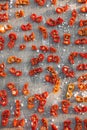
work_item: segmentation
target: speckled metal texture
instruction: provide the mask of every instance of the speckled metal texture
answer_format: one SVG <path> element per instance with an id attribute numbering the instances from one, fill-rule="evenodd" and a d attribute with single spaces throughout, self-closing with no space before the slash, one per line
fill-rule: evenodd
<path id="1" fill-rule="evenodd" d="M 75 64 L 71 65 L 68 60 L 68 57 L 70 53 L 74 51 L 81 52 L 87 52 L 87 45 L 75 45 L 74 42 L 76 39 L 80 38 L 77 33 L 77 32 L 79 28 L 78 21 L 82 18 L 87 20 L 87 16 L 86 12 L 85 14 L 80 13 L 79 9 L 81 6 L 81 4 L 78 4 L 76 0 L 58 0 L 56 7 L 50 4 L 50 0 L 47 0 L 46 6 L 42 7 L 36 6 L 38 5 L 34 3 L 34 0 L 30 0 L 31 5 L 27 6 L 19 6 L 18 8 L 14 7 L 14 4 L 15 0 L 9 0 L 9 5 L 10 9 L 7 11 L 9 14 L 9 19 L 8 23 L 9 23 L 13 26 L 13 30 L 9 31 L 4 34 L 0 34 L 1 35 L 5 37 L 5 48 L 4 50 L 0 52 L 0 63 L 5 61 L 6 65 L 6 71 L 9 75 L 5 78 L 0 78 L 0 89 L 6 89 L 8 93 L 9 99 L 9 104 L 5 107 L 4 108 L 0 106 L 0 119 L 1 117 L 1 112 L 7 108 L 11 110 L 11 116 L 7 128 L 11 128 L 12 127 L 12 123 L 15 106 L 15 100 L 18 99 L 21 101 L 22 105 L 21 112 L 21 117 L 19 118 L 25 118 L 26 120 L 26 124 L 24 128 L 26 130 L 31 130 L 30 125 L 29 117 L 34 113 L 37 113 L 40 120 L 43 116 L 47 118 L 49 122 L 49 124 L 53 122 L 54 123 L 58 126 L 59 130 L 63 130 L 63 121 L 67 119 L 71 119 L 72 121 L 72 130 L 74 130 L 75 122 L 74 118 L 77 114 L 72 109 L 75 104 L 77 104 L 75 100 L 75 95 L 80 93 L 84 95 L 84 93 L 80 92 L 77 87 L 77 79 L 81 74 L 86 73 L 85 71 L 81 72 L 76 71 L 76 65 L 79 63 L 87 63 L 87 60 L 83 60 L 79 57 L 75 59 Z M 60 64 L 47 63 L 46 59 L 45 61 L 38 65 L 43 67 L 44 71 L 44 72 L 39 75 L 32 77 L 29 76 L 28 73 L 31 68 L 33 68 L 29 62 L 31 58 L 39 54 L 39 50 L 36 52 L 31 51 L 31 45 L 32 45 L 34 44 L 38 47 L 41 45 L 45 45 L 49 46 L 54 45 L 57 49 L 57 50 L 56 54 L 60 56 L 61 60 Z M 37 112 L 37 108 L 38 102 L 35 102 L 35 108 L 32 110 L 28 110 L 27 107 L 27 99 L 28 97 L 23 96 L 21 92 L 23 85 L 25 82 L 29 82 L 29 84 L 30 96 L 36 93 L 43 93 L 41 92 L 47 91 L 50 93 L 48 99 L 47 98 L 47 103 L 45 107 L 45 111 L 44 114 L 40 114 Z M 53 65 L 56 70 L 58 74 L 61 79 L 61 83 L 60 90 L 57 94 L 53 94 L 52 92 L 53 86 L 50 84 L 45 82 L 44 78 L 47 73 L 46 68 L 49 65 Z M 74 96 L 70 99 L 71 103 L 69 114 L 63 114 L 61 110 L 61 102 L 65 97 L 67 89 L 67 85 L 72 82 L 72 83 L 75 83 L 75 89 L 73 95 Z M 38 25 L 45 25 L 45 28 L 46 26 L 49 33 L 52 29 L 57 29 L 59 33 L 59 35 L 61 39 L 60 43 L 58 44 L 53 43 L 52 38 L 51 40 L 50 34 L 48 39 L 46 40 L 43 39 L 38 29 Z M 19 51 L 19 46 L 21 43 L 25 43 L 24 39 L 23 38 L 24 34 L 30 34 L 31 32 L 35 32 L 36 36 L 36 38 L 34 42 L 27 42 L 26 44 L 27 48 L 23 51 Z M 46 24 L 46 20 L 50 17 L 55 19 L 60 16 L 64 19 L 64 23 L 61 25 L 54 27 L 48 27 Z M 16 43 L 14 48 L 10 50 L 7 48 L 7 44 L 9 40 L 7 35 L 11 32 L 16 32 L 18 36 Z M 62 73 L 61 69 L 63 65 L 69 65 L 75 72 L 75 77 L 73 78 L 66 78 Z M 16 85 L 19 91 L 19 96 L 15 97 L 12 96 L 10 92 L 6 87 L 7 82 L 14 82 Z M 8 56 L 12 56 L 10 55 L 15 55 L 23 59 L 23 62 L 20 64 L 8 64 L 6 60 L 7 60 Z M 71 10 L 76 9 L 78 13 L 78 17 L 74 26 L 73 27 L 69 27 L 68 22 L 71 16 Z M 18 78 L 11 75 L 8 71 L 9 68 L 14 66 L 23 71 L 23 76 Z M 60 106 L 59 109 L 59 113 L 57 118 L 50 116 L 50 106 L 55 103 L 56 103 Z M 39 24 L 32 22 L 33 21 L 29 17 L 31 13 L 36 13 L 43 16 L 43 22 Z M 70 7 L 68 11 L 60 15 L 56 14 L 55 10 L 57 6 L 61 6 L 67 4 L 65 3 L 69 4 Z M 32 23 L 33 27 L 34 28 L 30 31 L 22 32 L 19 25 L 28 23 L 28 22 Z M 63 35 L 66 31 L 67 34 L 67 32 L 71 34 L 71 44 L 67 46 L 63 44 Z M 21 9 L 23 9 L 25 13 L 25 16 L 21 18 L 16 19 L 14 15 L 16 11 Z M 87 114 L 82 113 L 84 114 L 82 114 L 77 115 L 83 119 L 87 118 Z M 45 53 L 45 57 L 47 57 L 49 53 Z M 0 122 L 0 124 L 0 130 L 2 127 Z M 86 97 L 87 96 L 87 92 L 85 92 Z M 49 130 L 51 130 L 50 126 L 49 125 Z M 0 1 L 0 2 L 4 2 L 5 1 Z M 39 127 L 36 129 L 39 130 Z M 4 23 L 5 24 L 8 22 Z"/>

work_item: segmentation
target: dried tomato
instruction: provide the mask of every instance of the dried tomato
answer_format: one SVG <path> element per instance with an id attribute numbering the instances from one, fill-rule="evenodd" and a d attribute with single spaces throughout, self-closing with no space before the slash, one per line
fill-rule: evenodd
<path id="1" fill-rule="evenodd" d="M 52 105 L 50 110 L 50 114 L 55 117 L 58 116 L 58 108 L 59 108 L 57 104 L 53 104 L 55 105 Z"/>
<path id="2" fill-rule="evenodd" d="M 0 33 L 5 33 L 7 31 L 12 29 L 12 26 L 9 24 L 5 25 L 0 25 Z"/>
<path id="3" fill-rule="evenodd" d="M 52 53 L 56 53 L 57 50 L 55 49 L 57 48 L 51 47 L 50 46 L 49 51 Z"/>
<path id="4" fill-rule="evenodd" d="M 57 4 L 57 0 L 51 0 L 51 4 L 56 5 Z"/>
<path id="5" fill-rule="evenodd" d="M 75 117 L 76 124 L 75 129 L 76 130 L 82 130 L 82 121 L 79 117 Z"/>
<path id="6" fill-rule="evenodd" d="M 39 104 L 40 106 L 44 106 L 46 104 L 46 100 L 44 99 L 42 99 Z"/>
<path id="7" fill-rule="evenodd" d="M 35 98 L 36 97 L 32 96 L 28 98 L 28 107 L 27 105 L 28 109 L 30 109 L 34 108 L 34 102 Z"/>
<path id="8" fill-rule="evenodd" d="M 14 119 L 13 122 L 13 126 L 16 127 L 24 127 L 25 125 L 25 119 L 19 119 L 21 120 L 17 119 Z"/>
<path id="9" fill-rule="evenodd" d="M 87 44 L 87 39 L 86 38 L 83 38 L 75 40 L 74 44 L 75 43 L 77 45 L 83 45 Z"/>
<path id="10" fill-rule="evenodd" d="M 84 119 L 83 123 L 84 121 L 84 129 L 86 130 L 87 128 L 87 119 Z"/>
<path id="11" fill-rule="evenodd" d="M 46 27 L 42 26 L 39 26 L 38 28 L 42 34 L 43 38 L 46 39 L 48 38 L 48 33 Z"/>
<path id="12" fill-rule="evenodd" d="M 60 25 L 65 21 L 60 17 L 58 17 L 56 20 L 56 25 Z"/>
<path id="13" fill-rule="evenodd" d="M 22 71 L 18 70 L 15 72 L 15 76 L 22 76 Z"/>
<path id="14" fill-rule="evenodd" d="M 68 45 L 72 42 L 70 42 L 71 34 L 67 33 L 66 33 L 64 35 L 64 39 L 63 44 Z"/>
<path id="15" fill-rule="evenodd" d="M 11 67 L 9 70 L 10 73 L 15 74 L 16 70 L 14 67 Z"/>
<path id="16" fill-rule="evenodd" d="M 34 113 L 31 117 L 31 126 L 32 130 L 36 130 L 36 129 L 38 125 L 38 116 L 35 114 Z"/>
<path id="17" fill-rule="evenodd" d="M 9 49 L 11 49 L 15 46 L 15 42 L 13 41 L 9 41 L 7 45 Z"/>
<path id="18" fill-rule="evenodd" d="M 87 28 L 83 28 L 78 30 L 78 35 L 83 36 L 87 36 Z"/>
<path id="19" fill-rule="evenodd" d="M 78 70 L 87 70 L 87 64 L 80 64 L 75 68 Z"/>
<path id="20" fill-rule="evenodd" d="M 72 26 L 75 24 L 76 19 L 77 15 L 77 11 L 74 9 L 72 12 L 72 16 L 69 21 L 69 25 Z"/>
<path id="21" fill-rule="evenodd" d="M 32 30 L 32 25 L 29 23 L 25 24 L 26 25 L 22 24 L 21 26 L 21 29 L 24 31 Z"/>
<path id="22" fill-rule="evenodd" d="M 12 91 L 12 95 L 15 96 L 17 96 L 19 92 L 18 91 L 16 88 L 14 88 L 10 91 Z"/>
<path id="23" fill-rule="evenodd" d="M 36 45 L 32 45 L 31 49 L 34 51 L 38 50 L 37 49 Z"/>
<path id="24" fill-rule="evenodd" d="M 87 26 L 87 20 L 82 20 L 82 18 L 79 22 L 79 25 L 80 27 Z"/>
<path id="25" fill-rule="evenodd" d="M 9 39 L 12 41 L 18 40 L 17 39 L 17 34 L 13 32 L 12 31 L 9 35 Z"/>
<path id="26" fill-rule="evenodd" d="M 39 62 L 42 62 L 44 59 L 44 55 L 43 54 L 39 54 L 38 57 Z"/>
<path id="27" fill-rule="evenodd" d="M 38 16 L 34 13 L 32 14 L 31 14 L 30 18 L 35 22 L 39 23 L 42 22 L 43 19 L 42 16 Z"/>
<path id="28" fill-rule="evenodd" d="M 18 120 L 19 119 L 14 119 L 13 122 L 13 127 L 18 127 L 18 123 L 19 125 Z"/>
<path id="29" fill-rule="evenodd" d="M 20 18 L 24 16 L 25 12 L 24 14 L 24 10 L 20 10 L 15 12 L 15 16 L 16 18 Z"/>
<path id="30" fill-rule="evenodd" d="M 28 83 L 25 83 L 23 87 L 22 92 L 24 95 L 28 95 L 30 93 L 28 89 Z"/>
<path id="31" fill-rule="evenodd" d="M 1 122 L 2 126 L 5 126 L 3 127 L 7 126 L 8 122 L 8 118 L 4 119 L 2 119 Z"/>
<path id="32" fill-rule="evenodd" d="M 9 8 L 8 2 L 5 3 L 1 4 L 0 5 L 0 11 L 3 10 L 8 10 Z"/>
<path id="33" fill-rule="evenodd" d="M 70 7 L 66 4 L 65 6 L 58 7 L 57 6 L 56 11 L 58 14 L 66 12 L 69 8 Z"/>
<path id="34" fill-rule="evenodd" d="M 3 107 L 7 105 L 8 103 L 8 96 L 6 91 L 4 90 L 0 90 L 0 105 L 4 106 Z"/>
<path id="35" fill-rule="evenodd" d="M 55 124 L 51 124 L 52 130 L 58 130 L 57 126 Z"/>
<path id="36" fill-rule="evenodd" d="M 46 23 L 47 25 L 52 26 L 56 26 L 56 21 L 54 19 L 50 18 L 46 21 Z"/>
<path id="37" fill-rule="evenodd" d="M 40 6 L 44 6 L 46 2 L 46 0 L 35 0 L 36 3 Z"/>
<path id="38" fill-rule="evenodd" d="M 79 53 L 80 57 L 85 58 L 83 59 L 87 59 L 87 53 Z"/>
<path id="39" fill-rule="evenodd" d="M 14 112 L 14 115 L 17 119 L 21 114 L 20 113 L 20 109 L 16 109 Z"/>
<path id="40" fill-rule="evenodd" d="M 76 58 L 78 56 L 78 52 L 71 52 L 68 58 L 70 63 L 73 64 L 75 63 L 74 58 Z"/>
<path id="41" fill-rule="evenodd" d="M 85 13 L 87 13 L 87 6 L 83 6 L 80 8 L 80 12 Z"/>
<path id="42" fill-rule="evenodd" d="M 47 130 L 49 129 L 44 126 L 42 126 L 41 125 L 40 130 Z"/>
<path id="43" fill-rule="evenodd" d="M 59 34 L 57 30 L 52 30 L 50 34 L 53 38 L 57 37 L 58 33 Z"/>
<path id="44" fill-rule="evenodd" d="M 75 106 L 74 109 L 75 112 L 80 113 L 82 112 L 83 113 L 87 112 L 87 106 L 81 106 L 83 107 L 77 106 Z"/>
<path id="45" fill-rule="evenodd" d="M 8 110 L 4 110 L 2 113 L 2 121 L 1 119 L 2 126 L 7 126 L 9 121 L 10 113 L 10 111 Z"/>
<path id="46" fill-rule="evenodd" d="M 29 5 L 30 4 L 30 0 L 19 0 L 21 1 L 16 0 L 15 5 L 16 6 L 18 7 L 20 5 Z"/>
<path id="47" fill-rule="evenodd" d="M 24 35 L 24 39 L 26 42 L 30 41 L 34 41 L 35 39 L 35 33 L 33 32 L 28 36 L 29 35 Z"/>
<path id="48" fill-rule="evenodd" d="M 62 72 L 67 76 L 65 77 L 69 77 L 73 78 L 75 75 L 74 71 L 70 70 L 71 69 L 67 66 L 63 66 L 62 68 Z"/>
<path id="49" fill-rule="evenodd" d="M 20 44 L 19 48 L 20 50 L 24 50 L 26 47 L 26 45 L 24 44 Z"/>
<path id="50" fill-rule="evenodd" d="M 84 98 L 80 96 L 77 95 L 76 97 L 76 101 L 79 102 L 83 102 L 84 100 Z"/>
<path id="51" fill-rule="evenodd" d="M 44 107 L 42 106 L 38 106 L 38 111 L 39 113 L 43 113 L 44 111 Z"/>
<path id="52" fill-rule="evenodd" d="M 7 84 L 7 88 L 10 89 L 13 96 L 17 96 L 19 92 L 18 91 L 15 84 L 11 82 Z"/>
<path id="53" fill-rule="evenodd" d="M 48 97 L 49 93 L 46 91 L 42 93 L 42 97 L 46 99 Z"/>
<path id="54" fill-rule="evenodd" d="M 3 37 L 1 35 L 0 38 L 0 51 L 4 49 L 4 43 L 5 41 Z"/>
<path id="55" fill-rule="evenodd" d="M 58 63 L 60 62 L 60 58 L 57 56 L 53 55 L 49 55 L 47 58 L 47 62 L 51 62 Z"/>
<path id="56" fill-rule="evenodd" d="M 35 68 L 29 71 L 29 75 L 32 76 L 33 76 L 38 73 L 40 73 L 44 70 L 40 67 L 36 68 Z"/>
<path id="57" fill-rule="evenodd" d="M 4 37 L 0 36 L 0 43 L 4 43 L 5 42 Z"/>
<path id="58" fill-rule="evenodd" d="M 4 22 L 8 21 L 9 18 L 8 13 L 2 13 L 4 14 L 0 14 L 0 22 Z"/>
<path id="59" fill-rule="evenodd" d="M 21 119 L 20 121 L 19 119 L 19 123 L 18 126 L 20 127 L 24 127 L 25 125 L 25 119 Z"/>
<path id="60" fill-rule="evenodd" d="M 41 47 L 40 45 L 40 50 L 43 52 L 48 52 L 48 50 L 49 50 L 47 46 L 43 45 Z"/>
<path id="61" fill-rule="evenodd" d="M 78 3 L 86 3 L 87 1 L 87 0 L 77 0 Z"/>

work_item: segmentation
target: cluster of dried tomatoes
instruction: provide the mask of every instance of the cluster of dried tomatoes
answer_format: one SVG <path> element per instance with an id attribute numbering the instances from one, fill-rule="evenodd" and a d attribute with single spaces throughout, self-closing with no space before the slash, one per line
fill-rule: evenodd
<path id="1" fill-rule="evenodd" d="M 52 54 L 57 52 L 57 48 L 53 46 L 40 45 L 38 48 L 36 45 L 32 45 L 31 49 L 32 51 L 36 51 L 38 50 L 42 52 L 38 54 L 38 55 L 30 59 L 30 64 L 31 62 L 32 69 L 30 69 L 28 75 L 31 77 L 38 74 L 42 73 L 44 70 L 44 68 L 39 66 L 39 64 L 43 62 L 45 58 L 45 57 L 44 53 L 48 53 L 47 57 L 46 59 L 48 63 L 56 63 L 56 65 L 61 62 L 60 61 L 61 57 L 56 54 Z M 54 19 L 49 17 L 46 21 L 46 27 L 45 25 L 41 25 L 42 24 L 43 20 L 43 16 L 35 13 L 32 13 L 30 16 L 31 21 L 36 22 L 38 24 L 38 29 L 44 40 L 48 39 L 50 35 L 54 44 L 62 42 L 61 41 L 61 37 L 59 36 L 59 32 L 56 28 L 55 30 L 54 27 L 64 24 L 64 20 L 62 17 L 58 17 Z M 61 100 L 61 109 L 60 106 L 56 103 L 52 104 L 49 111 L 50 115 L 56 118 L 59 115 L 58 112 L 60 108 L 64 114 L 68 114 L 69 112 L 69 108 L 71 107 L 71 103 L 70 100 L 73 95 L 76 85 L 73 83 L 69 83 L 68 86 L 66 94 L 66 99 Z M 45 111 L 45 109 L 48 97 L 51 94 L 46 91 L 40 94 L 35 94 L 27 98 L 27 106 L 28 110 L 30 110 L 36 107 L 35 105 L 35 101 L 39 103 L 38 104 L 37 110 L 39 114 L 43 114 Z M 46 82 L 50 83 L 54 85 L 52 91 L 55 95 L 58 91 L 59 92 L 62 80 L 61 79 L 56 70 L 53 66 L 47 66 L 46 69 L 49 73 L 50 74 L 46 74 L 44 78 Z M 15 102 L 14 118 L 12 122 L 12 126 L 15 127 L 25 127 L 26 122 L 27 121 L 23 118 L 20 119 L 21 115 L 21 106 L 22 108 L 21 102 L 18 98 Z M 86 38 L 82 36 L 87 36 L 87 24 L 87 20 L 81 19 L 79 22 L 79 27 L 81 27 L 78 31 L 77 33 L 81 38 L 74 41 L 75 46 L 76 45 L 86 45 L 87 43 L 87 38 Z M 83 74 L 77 78 L 77 85 L 78 89 L 82 92 L 87 91 L 87 74 Z M 76 63 L 75 62 L 75 58 L 80 56 L 80 59 L 84 59 L 87 60 L 87 53 L 85 52 L 78 52 L 74 51 L 76 52 L 71 52 L 68 57 L 68 60 L 71 65 Z M 40 130 L 48 130 L 50 129 L 55 130 L 59 130 L 58 126 L 53 123 L 49 126 L 48 121 L 45 116 L 41 119 L 42 125 L 40 126 Z M 5 127 L 9 124 L 9 119 L 11 115 L 11 111 L 7 109 L 2 112 L 1 117 L 1 125 Z M 30 117 L 29 121 L 30 121 L 31 128 L 32 130 L 36 130 L 38 128 L 39 124 L 39 119 L 38 114 L 33 113 Z M 71 69 L 71 67 L 67 65 L 63 65 L 61 71 L 66 77 L 75 78 L 75 73 L 73 69 Z M 9 49 L 10 49 L 14 48 L 16 41 L 18 38 L 17 34 L 14 32 L 12 32 L 8 34 L 9 41 L 7 45 Z M 8 105 L 8 94 L 6 90 L 0 90 L 0 104 L 3 108 L 4 107 Z M 9 89 L 12 95 L 12 96 L 17 97 L 19 94 L 19 90 L 14 82 L 9 82 L 7 85 L 8 91 Z M 76 22 L 76 20 L 78 16 L 78 13 L 76 9 L 73 9 L 71 13 L 71 17 L 68 22 L 68 24 L 71 28 Z M 70 9 L 70 6 L 67 4 L 63 6 L 58 6 L 55 11 L 56 14 L 60 15 L 66 12 Z M 7 63 L 12 64 L 17 63 L 21 63 L 22 59 L 14 55 L 12 55 L 7 58 Z M 23 75 L 23 74 L 22 70 L 16 69 L 16 67 L 11 67 L 7 70 L 14 76 L 19 77 Z M 63 44 L 66 45 L 70 45 L 72 36 L 70 33 L 67 32 L 63 34 Z M 87 106 L 85 105 L 82 106 L 76 105 L 72 109 L 77 113 L 86 113 L 87 111 Z M 14 4 L 15 8 L 21 5 L 23 6 L 30 5 L 30 0 L 16 0 Z M 36 35 L 33 31 L 30 35 L 24 34 L 24 38 L 23 36 L 25 42 L 30 42 L 35 40 L 36 36 Z M 22 31 L 29 31 L 33 29 L 33 25 L 29 22 L 25 24 L 21 24 L 21 26 L 20 27 Z M 81 103 L 87 103 L 87 96 L 80 95 L 76 95 L 75 98 L 76 102 Z M 13 28 L 10 24 L 5 25 L 4 23 L 4 25 L 0 25 L 0 33 L 5 33 Z M 23 96 L 29 96 L 30 92 L 29 87 L 28 89 L 29 84 L 27 82 L 23 85 L 22 92 Z M 0 65 L 0 77 L 5 77 L 7 76 L 7 72 L 5 72 L 6 67 L 4 62 L 3 64 L 3 61 Z M 76 124 L 74 130 L 82 130 L 82 121 L 79 117 L 75 117 Z M 5 13 L 0 13 L 0 22 L 6 22 L 9 20 L 9 16 L 7 12 Z M 76 66 L 76 70 L 79 71 L 86 71 L 87 69 L 87 64 L 85 63 L 81 63 Z M 71 120 L 65 120 L 64 123 L 63 130 L 72 130 L 71 125 Z M 19 10 L 15 12 L 15 18 L 19 18 L 24 17 L 25 13 L 25 11 L 23 10 Z M 0 11 L 6 11 L 9 9 L 9 5 L 7 1 L 6 3 L 2 4 L 0 2 Z M 0 35 L 0 51 L 4 51 L 5 42 L 4 37 Z M 37 6 L 38 5 L 42 7 L 46 4 L 47 0 L 34 0 Z M 85 5 L 80 7 L 80 12 L 86 14 L 87 12 L 87 6 Z M 24 50 L 26 47 L 26 43 L 24 43 L 19 45 L 19 50 Z M 87 119 L 83 119 L 84 126 L 84 130 L 87 130 Z M 82 4 L 86 4 L 87 0 L 77 0 L 78 3 Z M 55 6 L 57 5 L 57 0 L 50 0 L 51 4 Z M 48 33 L 47 27 L 53 27 L 50 33 Z"/>

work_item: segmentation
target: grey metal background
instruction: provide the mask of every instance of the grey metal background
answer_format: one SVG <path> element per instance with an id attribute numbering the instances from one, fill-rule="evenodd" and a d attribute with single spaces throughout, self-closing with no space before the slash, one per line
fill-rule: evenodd
<path id="1" fill-rule="evenodd" d="M 59 128 L 59 130 L 63 130 L 63 124 L 62 126 L 63 121 L 67 119 L 71 119 L 72 121 L 72 129 L 74 129 L 74 127 L 75 123 L 74 118 L 77 114 L 73 111 L 72 107 L 76 104 L 75 97 L 73 97 L 77 94 L 87 95 L 87 92 L 83 93 L 80 92 L 77 88 L 77 80 L 78 76 L 82 73 L 87 73 L 87 72 L 77 72 L 75 69 L 76 65 L 80 63 L 87 63 L 87 61 L 83 60 L 79 57 L 75 59 L 75 63 L 74 65 L 70 65 L 68 58 L 69 54 L 74 51 L 81 52 L 87 52 L 87 45 L 85 46 L 82 45 L 80 46 L 74 44 L 74 40 L 79 38 L 77 31 L 79 29 L 78 22 L 81 18 L 86 19 L 87 19 L 87 14 L 83 14 L 79 12 L 79 8 L 81 7 L 81 4 L 79 4 L 74 0 L 65 0 L 67 1 L 62 0 L 58 0 L 57 6 L 53 6 L 50 4 L 50 0 L 47 0 L 46 6 L 42 7 L 36 6 L 38 5 L 34 3 L 34 0 L 30 0 L 31 5 L 27 6 L 23 6 L 16 8 L 13 6 L 15 0 L 10 0 L 9 2 L 10 8 L 7 12 L 9 13 L 9 19 L 8 23 L 9 23 L 13 26 L 12 30 L 7 32 L 4 34 L 0 34 L 1 35 L 5 37 L 5 48 L 4 50 L 0 52 L 0 63 L 5 61 L 6 65 L 6 69 L 5 69 L 8 74 L 9 75 L 5 78 L 0 78 L 0 89 L 7 89 L 9 98 L 9 102 L 8 106 L 4 107 L 4 108 L 0 106 L 0 119 L 1 117 L 1 112 L 5 109 L 11 109 L 11 115 L 9 123 L 7 127 L 7 128 L 11 128 L 12 126 L 12 121 L 14 117 L 13 114 L 15 107 L 15 103 L 14 103 L 16 99 L 19 99 L 23 105 L 21 109 L 21 118 L 25 117 L 26 121 L 26 125 L 24 129 L 27 130 L 31 130 L 30 125 L 29 118 L 33 113 L 37 113 L 40 119 L 45 116 L 46 116 L 49 122 L 49 126 L 50 126 L 50 123 L 54 122 Z M 39 75 L 37 75 L 34 77 L 29 77 L 28 74 L 29 70 L 33 67 L 30 64 L 29 60 L 40 53 L 39 50 L 36 52 L 31 51 L 31 45 L 34 44 L 38 47 L 41 45 L 46 45 L 50 46 L 52 45 L 56 47 L 57 49 L 57 53 L 55 53 L 61 57 L 61 62 L 57 65 L 52 63 L 50 64 L 46 62 L 46 58 L 45 59 L 43 63 L 42 63 L 38 65 L 44 67 L 44 72 Z M 58 105 L 61 106 L 61 100 L 65 98 L 65 96 L 67 89 L 67 84 L 71 82 L 75 83 L 75 89 L 71 102 L 72 103 L 70 109 L 69 114 L 63 114 L 60 107 L 59 114 L 57 118 L 52 117 L 49 112 L 51 104 L 58 103 Z M 36 93 L 41 93 L 43 92 L 46 91 L 50 92 L 45 109 L 45 110 L 44 114 L 39 114 L 37 111 L 37 107 L 38 103 L 36 101 L 35 105 L 36 107 L 32 110 L 28 110 L 27 107 L 27 98 L 32 95 Z M 61 87 L 60 91 L 56 94 L 54 95 L 52 92 L 53 86 L 50 84 L 45 82 L 44 80 L 44 76 L 48 73 L 45 69 L 47 65 L 53 65 L 58 73 L 60 78 L 61 78 Z M 51 38 L 50 37 L 46 40 L 43 39 L 38 29 L 38 25 L 44 25 L 48 28 L 47 29 L 49 33 L 52 29 L 57 29 L 61 38 L 61 42 L 58 44 L 53 43 Z M 29 34 L 34 31 L 36 35 L 36 38 L 34 42 L 30 42 L 26 43 L 27 48 L 23 51 L 19 51 L 19 46 L 21 43 L 25 43 L 23 39 L 24 34 Z M 64 19 L 64 23 L 60 26 L 61 25 L 54 27 L 49 27 L 45 24 L 46 20 L 50 17 L 55 19 L 60 16 Z M 9 40 L 7 35 L 11 32 L 16 32 L 18 36 L 16 43 L 14 48 L 10 50 L 7 48 L 7 44 Z M 75 72 L 75 78 L 67 78 L 62 74 L 61 69 L 63 65 L 69 65 Z M 19 96 L 15 97 L 11 96 L 11 95 L 10 91 L 6 88 L 6 84 L 9 82 L 14 82 L 16 85 L 19 91 Z M 6 61 L 8 56 L 10 56 L 11 55 L 15 55 L 23 59 L 23 62 L 20 64 L 13 64 L 9 65 Z M 78 16 L 75 24 L 72 28 L 68 26 L 68 22 L 71 16 L 71 11 L 76 8 L 78 12 Z M 23 71 L 23 76 L 18 78 L 11 75 L 8 71 L 9 68 L 14 66 Z M 66 3 L 70 5 L 70 10 L 60 15 L 56 14 L 55 11 L 56 7 L 58 6 L 62 6 L 66 4 Z M 35 13 L 38 15 L 42 15 L 44 19 L 42 23 L 38 24 L 31 21 L 29 17 L 31 13 Z M 71 33 L 71 43 L 68 47 L 62 44 L 63 40 L 63 34 L 66 32 Z M 29 86 L 30 94 L 28 97 L 24 97 L 21 92 L 23 85 L 25 82 L 29 82 Z M 33 24 L 33 29 L 30 31 L 25 32 L 21 31 L 20 26 L 21 24 L 25 24 L 29 22 Z M 14 16 L 15 11 L 19 10 L 23 9 L 25 13 L 25 16 L 21 18 L 16 19 Z M 82 113 L 84 114 L 77 115 L 79 116 L 83 119 L 87 118 L 87 114 Z M 45 53 L 45 58 L 46 56 L 47 58 L 48 53 Z M 0 124 L 0 129 L 2 129 L 1 122 Z M 6 2 L 1 0 L 0 2 Z M 51 130 L 51 128 L 49 127 L 49 130 Z"/>

